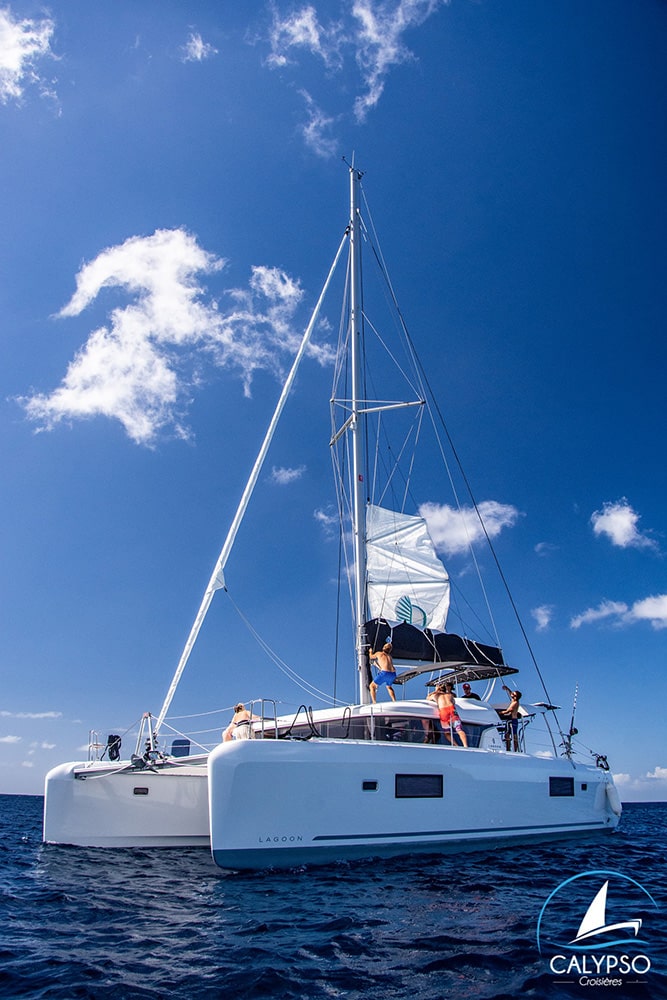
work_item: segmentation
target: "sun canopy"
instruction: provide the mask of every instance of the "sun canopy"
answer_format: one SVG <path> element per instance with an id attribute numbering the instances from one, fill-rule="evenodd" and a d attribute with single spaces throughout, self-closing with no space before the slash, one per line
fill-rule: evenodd
<path id="1" fill-rule="evenodd" d="M 392 655 L 394 659 L 423 661 L 425 665 L 424 669 L 437 669 L 438 664 L 456 665 L 460 666 L 465 665 L 494 668 L 505 665 L 502 652 L 498 647 L 479 643 L 473 640 L 453 634 L 417 628 L 404 622 L 393 621 L 383 618 L 375 618 L 365 623 L 366 637 L 373 651 L 380 650 L 388 640 L 393 644 Z"/>

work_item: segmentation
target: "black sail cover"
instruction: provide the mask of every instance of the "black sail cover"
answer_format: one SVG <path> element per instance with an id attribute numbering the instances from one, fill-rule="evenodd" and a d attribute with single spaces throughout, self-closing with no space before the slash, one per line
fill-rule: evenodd
<path id="1" fill-rule="evenodd" d="M 404 622 L 393 623 L 381 618 L 376 618 L 365 623 L 366 635 L 372 652 L 380 651 L 386 642 L 392 642 L 392 658 L 402 660 L 416 660 L 432 663 L 468 664 L 481 666 L 504 665 L 503 655 L 498 647 L 480 643 L 451 633 L 438 632 L 420 628 Z"/>

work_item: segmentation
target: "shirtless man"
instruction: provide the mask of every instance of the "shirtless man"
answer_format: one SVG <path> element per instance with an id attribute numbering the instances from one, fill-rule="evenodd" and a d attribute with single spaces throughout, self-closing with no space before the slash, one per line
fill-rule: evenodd
<path id="1" fill-rule="evenodd" d="M 392 643 L 386 642 L 381 651 L 375 652 L 369 652 L 369 659 L 377 661 L 379 672 L 375 680 L 370 682 L 369 688 L 373 704 L 376 703 L 377 690 L 380 685 L 386 684 L 391 700 L 395 702 L 396 698 L 392 685 L 396 678 L 396 673 L 391 653 L 392 651 Z"/>
<path id="2" fill-rule="evenodd" d="M 499 712 L 501 717 L 507 719 L 505 738 L 506 751 L 510 751 L 510 742 L 513 741 L 514 752 L 519 752 L 518 727 L 520 700 L 522 693 L 517 690 L 510 690 L 507 686 L 503 684 L 503 688 L 510 696 L 511 700 L 507 708 Z"/>
<path id="3" fill-rule="evenodd" d="M 436 689 L 436 699 L 442 727 L 446 737 L 453 746 L 453 731 L 457 734 L 463 747 L 468 747 L 467 737 L 456 709 L 452 683 L 440 684 Z"/>

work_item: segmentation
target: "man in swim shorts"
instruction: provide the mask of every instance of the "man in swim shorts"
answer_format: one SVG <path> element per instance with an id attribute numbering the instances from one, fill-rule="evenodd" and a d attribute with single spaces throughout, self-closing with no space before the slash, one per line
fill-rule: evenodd
<path id="1" fill-rule="evenodd" d="M 441 724 L 446 737 L 450 744 L 454 745 L 453 735 L 455 731 L 463 747 L 468 747 L 467 737 L 456 709 L 452 683 L 438 685 L 436 689 L 437 703 Z"/>
<path id="2" fill-rule="evenodd" d="M 382 650 L 375 653 L 369 651 L 369 659 L 377 661 L 379 672 L 374 681 L 370 681 L 369 688 L 373 704 L 376 703 L 377 688 L 383 684 L 386 684 L 391 700 L 395 702 L 396 698 L 392 685 L 396 679 L 396 673 L 392 657 L 392 646 L 391 642 L 386 642 Z"/>
<path id="3" fill-rule="evenodd" d="M 509 694 L 511 699 L 509 704 L 506 709 L 500 710 L 498 714 L 506 720 L 505 739 L 506 750 L 509 751 L 512 743 L 514 752 L 519 752 L 519 738 L 518 729 L 520 700 L 522 696 L 521 692 L 517 690 L 510 690 L 507 686 L 503 684 L 503 689 Z"/>

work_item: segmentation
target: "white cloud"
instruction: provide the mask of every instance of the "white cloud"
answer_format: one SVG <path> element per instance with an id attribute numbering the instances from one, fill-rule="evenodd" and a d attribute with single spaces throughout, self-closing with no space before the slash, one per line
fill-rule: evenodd
<path id="1" fill-rule="evenodd" d="M 402 38 L 405 32 L 424 23 L 446 0 L 399 0 L 395 3 L 386 2 L 382 3 L 371 0 L 354 0 L 352 12 L 358 23 L 356 58 L 366 85 L 366 93 L 355 100 L 355 114 L 358 121 L 363 121 L 369 111 L 376 106 L 383 92 L 387 75 L 392 67 L 414 58 L 413 54 L 404 44 Z"/>
<path id="2" fill-rule="evenodd" d="M 667 801 L 667 767 L 656 766 L 653 770 L 639 776 L 634 776 L 628 773 L 620 773 L 612 775 L 625 801 Z"/>
<path id="3" fill-rule="evenodd" d="M 471 546 L 485 539 L 484 529 L 474 508 L 468 507 L 456 509 L 446 504 L 426 503 L 420 506 L 419 513 L 426 520 L 429 532 L 437 550 L 448 555 L 458 554 L 468 551 Z M 514 507 L 494 501 L 482 501 L 477 507 L 489 537 L 494 539 L 504 528 L 514 526 L 521 513 Z"/>
<path id="4" fill-rule="evenodd" d="M 303 49 L 321 58 L 327 66 L 340 65 L 340 53 L 339 48 L 341 25 L 336 21 L 325 27 L 320 23 L 315 8 L 310 4 L 282 18 L 274 6 L 273 11 L 273 19 L 269 35 L 271 51 L 267 61 L 271 67 L 283 67 L 290 62 L 290 53 L 292 49 Z"/>
<path id="5" fill-rule="evenodd" d="M 41 719 L 52 718 L 54 719 L 62 717 L 62 712 L 51 711 L 43 712 L 11 712 L 3 709 L 0 713 L 0 717 L 5 717 L 21 719 Z"/>
<path id="6" fill-rule="evenodd" d="M 21 741 L 22 737 L 11 735 L 0 737 L 0 743 L 9 744 L 15 744 Z"/>
<path id="7" fill-rule="evenodd" d="M 571 628 L 578 628 L 584 624 L 590 624 L 610 618 L 617 622 L 628 612 L 628 606 L 624 603 L 605 600 L 596 608 L 590 608 L 573 618 L 570 623 Z"/>
<path id="8" fill-rule="evenodd" d="M 541 542 L 536 544 L 534 550 L 537 555 L 541 557 L 545 557 L 558 550 L 558 546 L 548 542 Z"/>
<path id="9" fill-rule="evenodd" d="M 297 468 L 276 467 L 274 466 L 271 473 L 271 481 L 278 485 L 287 485 L 301 478 L 305 472 L 306 466 L 301 466 Z"/>
<path id="10" fill-rule="evenodd" d="M 532 610 L 531 613 L 536 623 L 536 627 L 538 631 L 545 631 L 549 626 L 553 616 L 553 607 L 549 605 L 543 605 Z"/>
<path id="11" fill-rule="evenodd" d="M 58 315 L 66 317 L 78 316 L 105 288 L 119 288 L 132 297 L 131 304 L 111 310 L 108 324 L 93 331 L 70 364 L 61 385 L 49 395 L 38 393 L 20 400 L 29 418 L 37 423 L 40 430 L 50 430 L 63 420 L 83 419 L 101 415 L 120 421 L 129 437 L 137 443 L 151 445 L 162 430 L 170 429 L 179 437 L 189 436 L 181 417 L 193 387 L 202 381 L 202 366 L 207 362 L 239 372 L 248 396 L 254 371 L 264 368 L 282 374 L 281 358 L 284 351 L 293 356 L 302 335 L 291 326 L 303 294 L 299 283 L 275 267 L 254 266 L 248 288 L 228 291 L 232 307 L 223 313 L 215 300 L 206 300 L 197 276 L 221 271 L 225 262 L 200 248 L 194 236 L 181 229 L 156 231 L 152 236 L 132 238 L 106 250 L 79 270 L 76 293 Z M 309 352 L 321 365 L 331 362 L 331 350 L 326 346 L 311 345 Z"/>
<path id="12" fill-rule="evenodd" d="M 327 510 L 321 509 L 315 509 L 313 516 L 323 529 L 326 537 L 331 538 L 338 533 L 340 522 L 338 514 L 332 508 Z"/>
<path id="13" fill-rule="evenodd" d="M 12 15 L 10 8 L 0 8 L 0 102 L 7 104 L 10 100 L 20 101 L 27 86 L 37 86 L 44 96 L 53 96 L 50 87 L 38 73 L 36 67 L 38 60 L 52 54 L 50 46 L 55 27 L 54 23 L 49 17 L 39 21 L 28 19 L 15 19 Z"/>
<path id="14" fill-rule="evenodd" d="M 382 95 L 388 74 L 396 66 L 416 57 L 402 40 L 407 32 L 420 26 L 449 0 L 353 0 L 352 4 L 341 4 L 340 17 L 323 24 L 313 4 L 307 4 L 283 17 L 275 5 L 269 35 L 270 53 L 266 61 L 269 67 L 283 69 L 294 64 L 296 55 L 300 50 L 322 60 L 329 76 L 344 69 L 346 56 L 352 54 L 359 74 L 363 91 L 354 101 L 353 111 L 357 122 L 363 122 L 370 110 L 376 106 Z M 337 121 L 321 110 L 309 95 L 307 101 L 308 120 L 301 130 L 305 141 L 319 156 L 331 156 L 337 152 L 337 144 L 324 133 Z"/>
<path id="15" fill-rule="evenodd" d="M 639 531 L 638 526 L 640 516 L 631 506 L 625 497 L 615 502 L 604 502 L 602 510 L 594 512 L 591 516 L 594 534 L 598 536 L 602 535 L 608 537 L 615 546 L 625 548 L 644 548 L 657 549 L 656 542 L 646 534 Z"/>
<path id="16" fill-rule="evenodd" d="M 628 613 L 629 622 L 649 621 L 654 629 L 658 629 L 667 628 L 667 594 L 662 594 L 648 597 L 642 600 L 635 602 Z"/>
<path id="17" fill-rule="evenodd" d="M 570 621 L 570 627 L 576 629 L 582 625 L 605 621 L 616 626 L 628 626 L 644 621 L 649 621 L 652 627 L 656 630 L 667 628 L 667 594 L 661 594 L 645 598 L 635 602 L 631 607 L 623 602 L 605 600 L 596 608 L 591 608 L 576 616 Z"/>
<path id="18" fill-rule="evenodd" d="M 320 109 L 312 98 L 307 92 L 302 90 L 301 94 L 306 102 L 308 117 L 306 123 L 300 128 L 307 146 L 313 150 L 318 156 L 325 158 L 336 154 L 338 147 L 337 141 L 326 132 L 335 124 L 335 118 L 328 116 Z"/>
<path id="19" fill-rule="evenodd" d="M 217 54 L 218 50 L 213 45 L 204 42 L 200 34 L 192 32 L 189 37 L 187 42 L 181 49 L 182 54 L 181 58 L 183 62 L 201 62 Z"/>
<path id="20" fill-rule="evenodd" d="M 22 761 L 21 766 L 27 768 L 33 768 L 34 766 L 34 761 L 29 760 L 26 760 Z"/>

